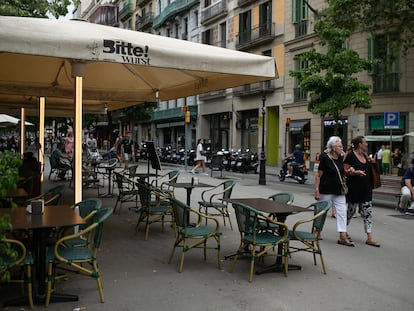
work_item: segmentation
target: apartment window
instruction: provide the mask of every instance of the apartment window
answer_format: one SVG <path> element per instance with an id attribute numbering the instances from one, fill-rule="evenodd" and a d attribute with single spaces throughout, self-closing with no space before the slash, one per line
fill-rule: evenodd
<path id="1" fill-rule="evenodd" d="M 204 3 L 204 8 L 206 8 L 210 6 L 211 4 L 211 0 L 205 0 Z"/>
<path id="2" fill-rule="evenodd" d="M 219 25 L 220 39 L 219 46 L 225 48 L 226 46 L 227 41 L 226 28 L 226 22 L 224 22 Z"/>
<path id="3" fill-rule="evenodd" d="M 372 60 L 375 59 L 379 60 L 379 63 L 374 65 L 370 73 L 373 79 L 373 93 L 388 92 L 399 92 L 400 68 L 399 69 L 400 61 L 399 54 L 395 52 L 393 53 L 390 48 L 390 44 L 393 40 L 392 36 L 378 35 L 368 40 L 368 58 Z"/>
<path id="4" fill-rule="evenodd" d="M 195 24 L 194 28 L 197 28 L 199 24 L 198 22 L 199 20 L 199 13 L 196 9 L 194 12 L 194 26 Z"/>
<path id="5" fill-rule="evenodd" d="M 213 36 L 213 33 L 211 29 L 209 29 L 202 33 L 202 42 L 203 44 L 207 44 L 211 45 L 213 41 L 212 34 Z"/>
<path id="6" fill-rule="evenodd" d="M 292 21 L 295 26 L 295 37 L 298 37 L 306 35 L 308 31 L 308 23 L 309 15 L 308 13 L 309 9 L 306 3 L 306 0 L 292 0 Z"/>
<path id="7" fill-rule="evenodd" d="M 298 81 L 295 78 L 294 95 L 294 101 L 302 101 L 307 99 L 307 93 L 302 90 L 299 85 Z M 295 63 L 295 70 L 301 70 L 307 68 L 308 68 L 308 61 L 296 60 Z"/>
<path id="8" fill-rule="evenodd" d="M 141 10 L 141 16 L 143 19 L 146 15 L 146 10 L 147 9 L 143 8 Z"/>
<path id="9" fill-rule="evenodd" d="M 251 12 L 250 10 L 240 14 L 239 19 L 239 43 L 242 44 L 251 40 Z"/>
<path id="10" fill-rule="evenodd" d="M 187 34 L 188 32 L 188 18 L 184 18 L 184 33 Z"/>
<path id="11" fill-rule="evenodd" d="M 270 35 L 271 31 L 272 17 L 272 5 L 270 1 L 260 5 L 259 10 L 259 20 L 260 34 L 261 36 L 266 35 Z"/>
<path id="12" fill-rule="evenodd" d="M 179 25 L 177 24 L 175 24 L 175 38 L 177 38 L 178 40 L 179 36 Z"/>

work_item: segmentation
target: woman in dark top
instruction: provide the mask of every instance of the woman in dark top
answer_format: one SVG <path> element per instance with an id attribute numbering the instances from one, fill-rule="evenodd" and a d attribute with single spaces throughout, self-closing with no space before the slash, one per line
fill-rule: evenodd
<path id="1" fill-rule="evenodd" d="M 333 136 L 328 139 L 326 152 L 322 153 L 319 158 L 320 159 L 318 170 L 315 175 L 315 200 L 331 200 L 336 210 L 337 231 L 339 232 L 339 236 L 338 245 L 354 246 L 353 242 L 349 240 L 347 232 L 347 212 L 345 195 L 341 193 L 341 179 L 344 174 L 343 163 L 343 145 L 340 137 L 336 136 Z"/>
<path id="2" fill-rule="evenodd" d="M 368 144 L 366 140 L 363 136 L 356 136 L 351 143 L 352 151 L 347 153 L 344 160 L 344 165 L 345 173 L 347 176 L 348 193 L 347 197 L 348 203 L 348 213 L 347 217 L 348 221 L 348 226 L 357 209 L 358 209 L 364 221 L 364 228 L 367 235 L 366 244 L 377 247 L 381 246 L 378 241 L 373 240 L 372 231 L 372 198 L 371 175 L 371 169 L 369 164 L 369 160 L 366 153 L 368 148 Z"/>

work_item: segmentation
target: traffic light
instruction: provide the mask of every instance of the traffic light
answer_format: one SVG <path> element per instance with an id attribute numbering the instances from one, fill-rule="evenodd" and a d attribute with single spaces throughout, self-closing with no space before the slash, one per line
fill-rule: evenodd
<path id="1" fill-rule="evenodd" d="M 186 106 L 182 106 L 182 110 L 183 112 L 187 112 L 188 111 L 188 107 Z"/>
<path id="2" fill-rule="evenodd" d="M 286 128 L 290 128 L 290 123 L 291 119 L 289 117 L 285 119 L 287 120 L 286 121 L 285 124 Z"/>
<path id="3" fill-rule="evenodd" d="M 190 123 L 191 121 L 190 115 L 190 111 L 186 111 L 185 114 L 185 123 Z"/>

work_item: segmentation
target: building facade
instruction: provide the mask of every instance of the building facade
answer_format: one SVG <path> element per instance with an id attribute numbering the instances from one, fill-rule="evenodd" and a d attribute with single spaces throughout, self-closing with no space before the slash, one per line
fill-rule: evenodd
<path id="1" fill-rule="evenodd" d="M 307 94 L 301 90 L 294 78 L 289 76 L 290 70 L 303 68 L 306 64 L 294 61 L 294 57 L 312 48 L 319 49 L 318 39 L 313 30 L 315 18 L 313 11 L 322 9 L 326 2 L 322 0 L 223 0 L 122 0 L 94 1 L 83 1 L 78 9 L 81 17 L 91 21 L 134 30 L 150 32 L 164 36 L 274 57 L 277 65 L 278 77 L 265 83 L 258 83 L 159 103 L 150 124 L 138 124 L 141 136 L 156 141 L 157 146 L 194 147 L 197 137 L 210 141 L 212 150 L 249 149 L 254 152 L 260 151 L 264 142 L 267 165 L 278 165 L 296 144 L 301 144 L 304 150 L 308 150 L 310 165 L 315 159 L 315 155 L 323 150 L 327 140 L 334 132 L 335 120 L 311 114 L 307 108 Z M 373 72 L 359 74 L 359 80 L 372 86 L 372 108 L 365 110 L 348 109 L 342 112 L 344 116 L 339 125 L 339 133 L 346 146 L 355 135 L 365 135 L 369 142 L 370 153 L 374 153 L 381 144 L 392 144 L 393 148 L 398 147 L 406 154 L 414 150 L 414 138 L 402 136 L 414 130 L 414 56 L 410 54 L 406 57 L 398 56 L 389 68 L 378 68 Z M 366 33 L 355 33 L 346 44 L 364 57 L 386 58 L 387 39 L 380 36 L 372 38 Z M 398 112 L 398 125 L 390 131 L 386 125 L 384 114 Z M 191 112 L 191 123 L 184 123 L 183 105 L 189 107 Z"/>

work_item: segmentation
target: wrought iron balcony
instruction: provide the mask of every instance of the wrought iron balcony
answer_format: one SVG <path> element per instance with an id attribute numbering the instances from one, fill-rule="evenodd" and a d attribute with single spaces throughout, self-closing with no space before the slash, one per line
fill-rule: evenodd
<path id="1" fill-rule="evenodd" d="M 187 11 L 192 7 L 197 4 L 199 4 L 199 0 L 178 0 L 173 2 L 164 8 L 160 14 L 156 16 L 155 17 L 153 21 L 153 28 L 157 29 L 158 28 L 162 26 L 169 18 L 173 17 L 182 12 Z"/>
<path id="2" fill-rule="evenodd" d="M 244 85 L 239 87 L 233 88 L 233 95 L 239 97 L 256 95 L 261 94 L 264 90 L 267 94 L 268 93 L 274 92 L 275 88 L 275 80 L 267 80 L 269 81 L 260 82 L 249 84 Z"/>
<path id="3" fill-rule="evenodd" d="M 151 27 L 153 22 L 154 16 L 152 12 L 148 13 L 145 16 L 137 18 L 136 23 L 136 30 L 140 30 L 146 28 Z"/>
<path id="4" fill-rule="evenodd" d="M 201 23 L 204 24 L 214 21 L 217 18 L 227 15 L 227 0 L 221 0 L 205 8 L 201 11 Z"/>
<path id="5" fill-rule="evenodd" d="M 238 0 L 237 2 L 239 7 L 244 7 L 250 4 L 259 1 L 257 0 Z"/>
<path id="6" fill-rule="evenodd" d="M 146 5 L 146 4 L 150 2 L 150 0 L 136 0 L 136 7 L 142 7 Z"/>
<path id="7" fill-rule="evenodd" d="M 302 21 L 300 22 L 295 24 L 295 38 L 297 38 L 308 34 L 308 21 Z"/>
<path id="8" fill-rule="evenodd" d="M 400 73 L 393 73 L 391 74 L 385 74 L 387 75 L 378 74 L 373 76 L 373 91 L 374 93 L 395 92 L 399 92 Z"/>
<path id="9" fill-rule="evenodd" d="M 275 33 L 275 23 L 264 23 L 258 26 L 253 27 L 252 29 L 248 29 L 238 34 L 238 38 L 236 46 L 237 50 L 247 50 L 253 47 L 267 43 L 273 41 L 276 36 Z"/>
<path id="10" fill-rule="evenodd" d="M 126 3 L 119 13 L 119 16 L 120 20 L 124 20 L 132 16 L 133 12 L 132 4 L 130 3 L 127 4 Z"/>
<path id="11" fill-rule="evenodd" d="M 199 95 L 199 99 L 205 101 L 213 99 L 225 97 L 226 95 L 226 90 L 219 90 L 217 91 L 213 91 L 206 93 L 201 94 Z"/>

